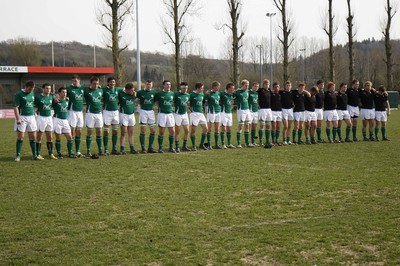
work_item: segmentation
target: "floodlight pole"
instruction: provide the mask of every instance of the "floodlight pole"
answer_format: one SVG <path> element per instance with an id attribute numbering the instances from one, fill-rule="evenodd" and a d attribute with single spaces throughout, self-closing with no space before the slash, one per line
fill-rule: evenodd
<path id="1" fill-rule="evenodd" d="M 140 46 L 139 25 L 139 0 L 136 0 L 136 28 L 137 46 L 136 56 L 137 70 L 137 89 L 140 90 L 141 88 L 141 74 L 140 63 Z"/>
<path id="2" fill-rule="evenodd" d="M 276 15 L 276 13 L 266 13 L 266 16 L 270 18 L 270 80 L 271 78 L 270 83 L 273 84 L 273 69 L 272 52 L 272 17 Z"/>
<path id="3" fill-rule="evenodd" d="M 302 81 L 305 82 L 305 55 L 306 49 L 304 48 L 302 48 L 298 51 L 300 51 L 303 53 L 302 57 L 303 61 L 302 64 L 303 62 L 302 71 Z"/>
<path id="4" fill-rule="evenodd" d="M 263 46 L 261 45 L 256 45 L 256 47 L 260 49 L 260 88 L 262 85 L 262 79 L 263 81 L 262 76 L 262 54 Z"/>

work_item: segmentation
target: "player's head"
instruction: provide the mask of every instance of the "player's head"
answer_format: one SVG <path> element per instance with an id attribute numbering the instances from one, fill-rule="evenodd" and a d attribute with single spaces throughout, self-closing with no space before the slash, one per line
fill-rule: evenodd
<path id="1" fill-rule="evenodd" d="M 250 89 L 254 92 L 256 92 L 259 88 L 259 83 L 257 82 L 253 82 L 252 85 L 252 89 Z"/>
<path id="2" fill-rule="evenodd" d="M 285 91 L 290 91 L 292 87 L 292 85 L 291 81 L 286 81 L 285 84 Z"/>
<path id="3" fill-rule="evenodd" d="M 195 84 L 195 88 L 196 92 L 201 93 L 204 89 L 204 84 L 199 82 Z"/>
<path id="4" fill-rule="evenodd" d="M 370 81 L 366 81 L 364 84 L 364 91 L 365 89 L 368 93 L 371 89 L 372 87 L 372 82 Z"/>
<path id="5" fill-rule="evenodd" d="M 320 90 L 324 88 L 324 81 L 320 79 L 321 80 L 318 80 L 316 84 L 319 89 Z"/>
<path id="6" fill-rule="evenodd" d="M 264 79 L 263 81 L 263 85 L 262 83 L 264 89 L 268 89 L 270 85 L 270 81 L 268 79 Z"/>
<path id="7" fill-rule="evenodd" d="M 378 93 L 380 94 L 384 94 L 382 93 L 386 92 L 386 88 L 382 85 L 380 85 L 378 89 Z"/>
<path id="8" fill-rule="evenodd" d="M 247 90 L 249 87 L 249 81 L 245 79 L 241 81 L 241 83 L 242 89 Z"/>
<path id="9" fill-rule="evenodd" d="M 304 82 L 300 82 L 299 84 L 298 82 L 298 89 L 300 93 L 305 89 L 305 83 Z"/>
<path id="10" fill-rule="evenodd" d="M 60 87 L 58 90 L 58 94 L 60 98 L 61 99 L 65 99 L 67 94 L 67 91 L 65 87 Z"/>
<path id="11" fill-rule="evenodd" d="M 234 83 L 230 82 L 231 83 L 227 83 L 226 88 L 226 92 L 230 93 L 231 94 L 235 91 L 235 87 Z"/>
<path id="12" fill-rule="evenodd" d="M 35 83 L 31 80 L 30 80 L 26 82 L 25 85 L 25 92 L 30 93 L 34 90 L 35 86 Z"/>
<path id="13" fill-rule="evenodd" d="M 99 86 L 99 78 L 95 76 L 92 76 L 90 80 L 90 88 L 93 89 L 97 89 Z"/>
<path id="14" fill-rule="evenodd" d="M 108 77 L 107 80 L 107 84 L 109 88 L 114 88 L 116 85 L 116 81 L 115 77 Z"/>
<path id="15" fill-rule="evenodd" d="M 317 86 L 313 86 L 310 90 L 310 94 L 313 96 L 317 94 L 318 94 L 319 90 L 319 88 Z"/>
<path id="16" fill-rule="evenodd" d="M 188 83 L 186 82 L 181 82 L 180 85 L 180 89 L 181 93 L 186 93 L 188 89 Z"/>
<path id="17" fill-rule="evenodd" d="M 49 95 L 51 91 L 51 89 L 52 89 L 50 84 L 48 83 L 44 83 L 42 86 L 43 95 Z"/>
<path id="18" fill-rule="evenodd" d="M 146 80 L 145 90 L 150 91 L 153 86 L 153 81 L 151 80 Z"/>
<path id="19" fill-rule="evenodd" d="M 75 74 L 72 76 L 72 85 L 75 86 L 79 86 L 80 84 L 80 79 L 79 75 Z"/>
<path id="20" fill-rule="evenodd" d="M 219 91 L 220 89 L 221 84 L 217 81 L 213 81 L 215 82 L 212 82 L 212 90 L 215 92 Z"/>
<path id="21" fill-rule="evenodd" d="M 131 81 L 129 84 L 128 82 L 125 86 L 125 93 L 130 94 L 128 95 L 132 95 L 134 92 L 134 85 Z"/>
<path id="22" fill-rule="evenodd" d="M 333 91 L 335 90 L 335 83 L 333 82 L 328 82 L 327 89 L 327 90 L 332 92 Z"/>
<path id="23" fill-rule="evenodd" d="M 274 93 L 278 93 L 280 89 L 280 87 L 279 83 L 275 82 L 274 84 L 273 82 L 273 91 Z"/>
<path id="24" fill-rule="evenodd" d="M 340 92 L 346 92 L 347 90 L 347 84 L 345 83 L 341 83 L 339 88 Z"/>
<path id="25" fill-rule="evenodd" d="M 360 84 L 359 80 L 355 79 L 352 81 L 352 88 L 357 89 L 359 88 L 359 84 Z"/>
<path id="26" fill-rule="evenodd" d="M 163 81 L 164 91 L 168 91 L 166 92 L 170 91 L 171 87 L 171 82 L 169 80 L 165 80 Z"/>

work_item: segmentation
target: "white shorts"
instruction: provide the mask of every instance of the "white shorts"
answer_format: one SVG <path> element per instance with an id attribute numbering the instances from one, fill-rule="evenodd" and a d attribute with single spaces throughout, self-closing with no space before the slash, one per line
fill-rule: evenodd
<path id="1" fill-rule="evenodd" d="M 323 113 L 323 109 L 317 109 L 316 107 L 315 111 L 317 118 L 317 120 L 323 120 L 324 116 Z"/>
<path id="2" fill-rule="evenodd" d="M 210 123 L 220 123 L 221 121 L 221 113 L 207 113 L 207 122 Z"/>
<path id="3" fill-rule="evenodd" d="M 255 112 L 251 111 L 250 110 L 251 116 L 251 123 L 253 124 L 257 124 L 259 119 L 258 118 L 258 111 Z"/>
<path id="4" fill-rule="evenodd" d="M 348 110 L 337 110 L 338 116 L 338 120 L 345 120 L 350 119 L 350 115 Z"/>
<path id="5" fill-rule="evenodd" d="M 24 116 L 20 115 L 21 124 L 17 124 L 15 120 L 14 129 L 16 131 L 23 132 L 27 131 L 28 132 L 32 132 L 37 131 L 37 125 L 36 120 L 34 115 L 30 116 Z"/>
<path id="6" fill-rule="evenodd" d="M 102 114 L 100 113 L 86 113 L 85 116 L 85 121 L 86 127 L 91 128 L 102 128 L 103 126 L 103 121 Z"/>
<path id="7" fill-rule="evenodd" d="M 296 112 L 292 113 L 294 114 L 294 120 L 297 121 L 301 121 L 301 122 L 305 121 L 305 111 L 299 111 L 301 112 Z"/>
<path id="8" fill-rule="evenodd" d="M 245 122 L 250 123 L 252 119 L 251 115 L 250 110 L 237 110 L 237 121 L 240 122 Z"/>
<path id="9" fill-rule="evenodd" d="M 53 120 L 51 116 L 42 116 L 38 115 L 36 118 L 37 128 L 38 126 L 38 131 L 42 132 L 49 131 L 53 131 Z"/>
<path id="10" fill-rule="evenodd" d="M 338 115 L 337 110 L 326 110 L 323 112 L 323 116 L 325 120 L 326 121 L 338 121 Z"/>
<path id="11" fill-rule="evenodd" d="M 69 110 L 68 113 L 68 121 L 71 127 L 74 128 L 82 128 L 84 124 L 83 113 L 84 112 L 78 111 Z"/>
<path id="12" fill-rule="evenodd" d="M 114 111 L 111 111 L 103 110 L 103 117 L 104 125 L 108 126 L 113 125 L 118 125 L 119 123 L 119 112 L 118 110 Z"/>
<path id="13" fill-rule="evenodd" d="M 128 114 L 120 113 L 119 116 L 119 121 L 121 126 L 135 126 L 136 122 L 135 115 L 133 114 Z"/>
<path id="14" fill-rule="evenodd" d="M 141 124 L 145 124 L 154 125 L 156 121 L 155 120 L 155 114 L 153 110 L 146 110 L 140 109 L 139 114 L 139 123 Z"/>
<path id="15" fill-rule="evenodd" d="M 258 117 L 260 121 L 268 122 L 272 121 L 272 112 L 270 108 L 266 109 L 259 109 L 258 112 Z"/>
<path id="16" fill-rule="evenodd" d="M 222 112 L 221 115 L 221 123 L 223 127 L 227 126 L 231 127 L 233 124 L 233 122 L 232 113 L 228 113 Z"/>
<path id="17" fill-rule="evenodd" d="M 158 113 L 157 125 L 160 127 L 173 127 L 175 126 L 175 122 L 174 115 L 173 113 L 165 114 L 167 113 Z"/>
<path id="18" fill-rule="evenodd" d="M 67 119 L 63 119 L 57 118 L 55 117 L 53 120 L 53 125 L 54 131 L 56 134 L 71 133 L 71 128 Z"/>
<path id="19" fill-rule="evenodd" d="M 375 109 L 361 109 L 361 116 L 362 120 L 376 119 L 375 118 Z"/>
<path id="20" fill-rule="evenodd" d="M 281 122 L 282 120 L 282 111 L 271 111 L 272 113 L 272 122 Z"/>
<path id="21" fill-rule="evenodd" d="M 315 112 L 307 111 L 305 111 L 305 120 L 306 122 L 317 121 L 317 116 Z"/>
<path id="22" fill-rule="evenodd" d="M 195 112 L 191 113 L 190 114 L 190 125 L 197 126 L 200 124 L 200 125 L 207 124 L 206 118 L 205 117 L 203 113 Z"/>
<path id="23" fill-rule="evenodd" d="M 347 109 L 351 118 L 358 118 L 360 113 L 360 110 L 358 106 L 355 106 L 347 105 Z"/>
<path id="24" fill-rule="evenodd" d="M 285 120 L 294 120 L 294 118 L 293 109 L 283 109 L 282 107 L 282 119 Z"/>
<path id="25" fill-rule="evenodd" d="M 387 121 L 387 115 L 386 111 L 375 111 L 375 117 L 376 121 L 385 122 Z"/>
<path id="26" fill-rule="evenodd" d="M 187 113 L 183 114 L 178 114 L 174 113 L 175 125 L 178 126 L 184 126 L 189 125 L 189 117 Z"/>

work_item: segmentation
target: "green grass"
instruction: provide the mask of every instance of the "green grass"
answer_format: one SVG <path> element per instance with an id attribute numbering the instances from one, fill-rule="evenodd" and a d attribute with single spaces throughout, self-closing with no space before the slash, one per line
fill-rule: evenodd
<path id="1" fill-rule="evenodd" d="M 399 145 L 400 112 L 394 111 L 389 119 L 388 134 L 391 142 L 368 142 L 277 147 L 267 150 L 262 148 L 229 150 L 199 151 L 195 153 L 113 156 L 97 160 L 71 159 L 38 162 L 31 160 L 27 141 L 24 142 L 22 162 L 14 163 L 15 134 L 12 130 L 12 120 L 0 120 L 0 264 L 79 265 L 91 264 L 122 265 L 207 265 L 233 264 L 252 265 L 324 265 L 329 264 L 400 265 L 400 210 Z"/>

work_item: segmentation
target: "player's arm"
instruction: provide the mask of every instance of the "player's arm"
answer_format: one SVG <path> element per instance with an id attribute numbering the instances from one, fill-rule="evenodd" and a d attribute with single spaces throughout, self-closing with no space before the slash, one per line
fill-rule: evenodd
<path id="1" fill-rule="evenodd" d="M 391 112 L 390 108 L 390 104 L 388 100 L 385 102 L 385 105 L 387 109 L 387 115 L 390 116 Z"/>

